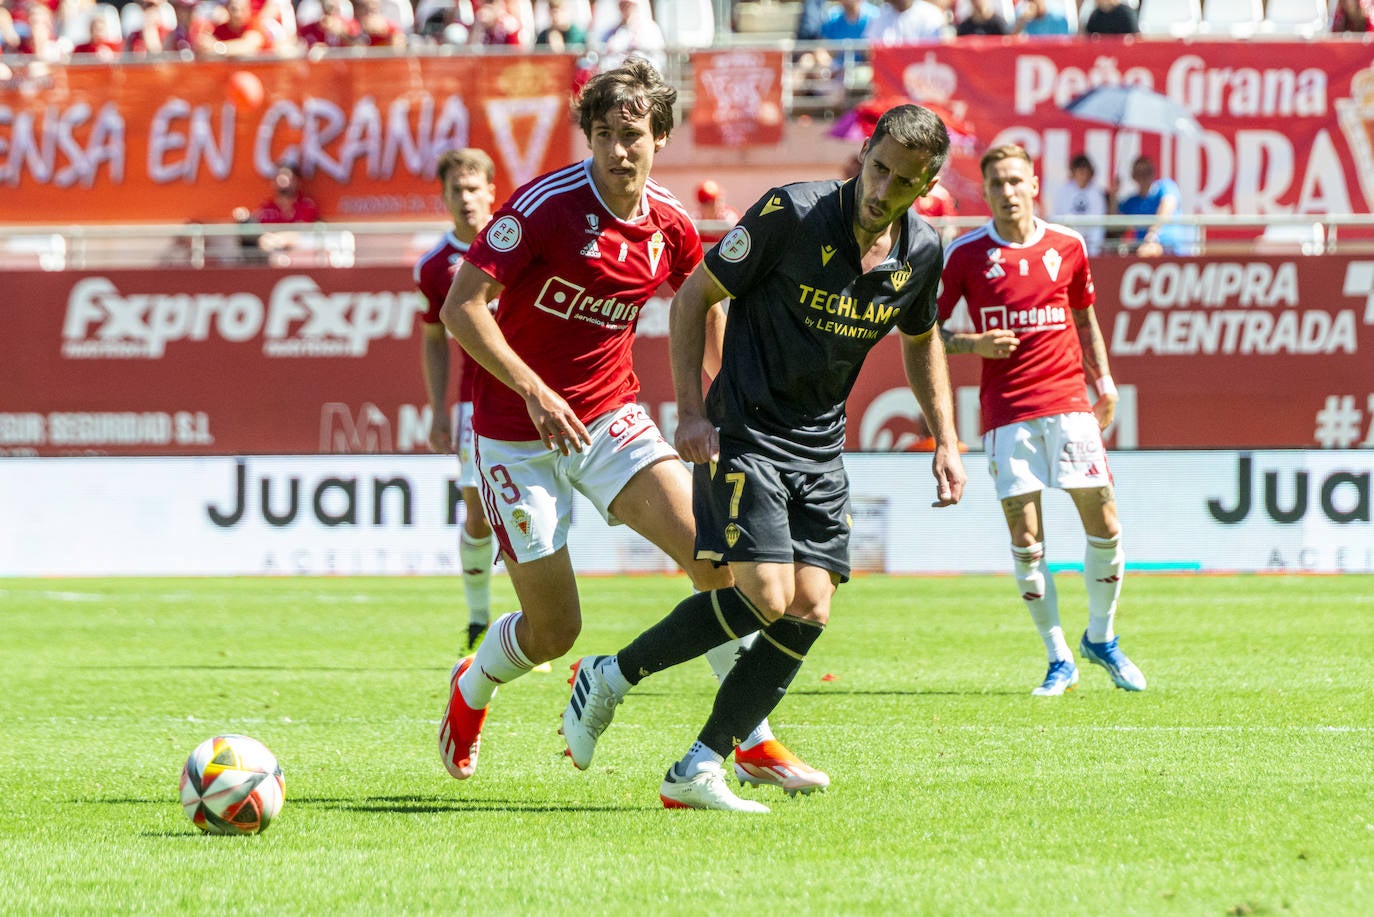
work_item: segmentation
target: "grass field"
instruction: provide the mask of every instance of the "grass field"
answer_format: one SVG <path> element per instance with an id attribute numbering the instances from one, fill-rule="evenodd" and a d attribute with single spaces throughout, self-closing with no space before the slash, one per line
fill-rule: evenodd
<path id="1" fill-rule="evenodd" d="M 780 736 L 835 780 L 828 794 L 795 800 L 761 789 L 740 790 L 773 806 L 768 817 L 662 810 L 656 793 L 664 768 L 692 742 L 715 686 L 703 661 L 649 679 L 620 711 L 588 773 L 573 770 L 556 730 L 566 696 L 566 661 L 502 690 L 487 724 L 479 773 L 465 784 L 451 780 L 438 761 L 434 736 L 465 615 L 456 581 L 435 579 L 1 580 L 0 913 L 603 914 L 1370 914 L 1374 900 L 1374 577 L 1136 577 L 1128 579 L 1119 622 L 1123 645 L 1151 680 L 1144 695 L 1115 691 L 1103 670 L 1085 666 L 1077 692 L 1054 700 L 1027 695 L 1043 674 L 1043 653 L 1008 577 L 860 578 L 841 591 L 832 623 L 774 718 Z M 267 833 L 250 839 L 200 836 L 177 806 L 176 775 L 190 749 L 218 731 L 252 734 L 277 752 L 287 776 L 287 807 Z M 587 578 L 582 589 L 587 624 L 577 652 L 611 651 L 661 615 L 688 587 L 682 577 Z M 1058 581 L 1072 643 L 1085 622 L 1081 581 L 1062 572 Z M 497 608 L 514 604 L 506 579 L 496 580 Z"/>

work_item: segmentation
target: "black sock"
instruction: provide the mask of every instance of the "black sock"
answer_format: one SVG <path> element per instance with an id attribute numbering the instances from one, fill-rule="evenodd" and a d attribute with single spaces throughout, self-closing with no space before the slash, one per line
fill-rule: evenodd
<path id="1" fill-rule="evenodd" d="M 626 680 L 633 686 L 649 675 L 698 656 L 728 641 L 757 631 L 767 623 L 762 616 L 744 596 L 732 587 L 693 595 L 678 604 L 665 618 L 642 633 L 616 654 L 618 664 Z"/>
<path id="2" fill-rule="evenodd" d="M 800 668 L 810 648 L 823 632 L 823 625 L 786 616 L 762 631 L 752 647 L 742 653 L 718 690 L 712 712 L 699 736 L 699 741 L 723 757 L 729 755 L 743 738 L 777 706 Z"/>

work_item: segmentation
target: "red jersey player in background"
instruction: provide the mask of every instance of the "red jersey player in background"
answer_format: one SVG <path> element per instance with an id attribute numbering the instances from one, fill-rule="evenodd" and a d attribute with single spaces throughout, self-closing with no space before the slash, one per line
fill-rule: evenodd
<path id="1" fill-rule="evenodd" d="M 445 152 L 437 161 L 436 174 L 441 186 L 442 199 L 453 220 L 453 228 L 414 265 L 415 282 L 426 303 L 422 339 L 422 368 L 431 414 L 429 445 L 437 453 L 457 453 L 459 461 L 459 484 L 465 508 L 465 521 L 459 537 L 459 553 L 468 612 L 467 649 L 473 649 L 489 624 L 491 570 L 494 558 L 491 528 L 483 510 L 475 462 L 472 420 L 473 384 L 478 364 L 464 357 L 459 378 L 456 434 L 448 406 L 450 367 L 450 342 L 439 314 L 454 278 L 478 232 L 490 221 L 495 203 L 494 164 L 489 155 L 479 149 L 462 149 Z"/>
<path id="2" fill-rule="evenodd" d="M 581 629 L 581 606 L 566 541 L 575 490 L 584 494 L 610 524 L 625 523 L 677 561 L 700 590 L 730 589 L 731 572 L 695 557 L 690 473 L 635 398 L 639 388 L 630 353 L 639 311 L 664 282 L 677 288 L 702 258 L 700 240 L 687 210 L 649 175 L 655 155 L 669 142 L 676 92 L 647 61 L 635 57 L 588 80 L 577 100 L 577 117 L 592 150 L 591 158 L 541 176 L 517 190 L 473 243 L 440 313 L 446 327 L 481 367 L 473 396 L 478 463 L 487 510 L 522 610 L 499 617 L 474 655 L 460 660 L 451 673 L 449 703 L 440 726 L 439 747 L 446 769 L 457 779 L 468 779 L 476 769 L 480 733 L 495 689 L 570 651 Z M 811 770 L 771 736 L 765 719 L 742 744 L 765 767 Z M 710 661 L 719 678 L 729 671 L 740 643 L 733 641 L 714 650 Z M 487 304 L 500 297 L 494 316 Z"/>
<path id="3" fill-rule="evenodd" d="M 1079 232 L 1034 217 L 1039 187 L 1030 156 L 1020 146 L 1006 145 L 988 150 L 982 158 L 983 194 L 993 215 L 992 222 L 955 240 L 946 250 L 939 305 L 940 322 L 947 322 L 962 298 L 975 331 L 962 334 L 941 328 L 949 353 L 974 353 L 984 358 L 980 386 L 985 451 L 1010 532 L 1017 585 L 1046 648 L 1050 664 L 1044 682 L 1031 693 L 1043 696 L 1061 695 L 1078 684 L 1078 672 L 1061 627 L 1055 587 L 1045 556 L 1041 491 L 1051 486 L 1068 492 L 1084 525 L 1087 544 L 1084 568 L 1090 618 L 1078 648 L 1086 660 L 1106 668 L 1118 687 L 1139 692 L 1147 687 L 1143 674 L 1120 650 L 1113 626 L 1125 568 L 1113 484 L 1101 435 L 1113 420 L 1118 393 L 1109 371 L 1106 346 L 1094 314 L 1095 294 L 1084 242 Z M 1085 383 L 1092 383 L 1098 397 L 1089 405 Z"/>

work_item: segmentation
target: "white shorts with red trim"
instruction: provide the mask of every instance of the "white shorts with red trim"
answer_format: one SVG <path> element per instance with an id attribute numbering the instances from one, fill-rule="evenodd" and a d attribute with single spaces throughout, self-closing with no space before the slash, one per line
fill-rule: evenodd
<path id="1" fill-rule="evenodd" d="M 610 503 L 640 470 L 665 459 L 678 460 L 678 456 L 641 405 L 631 404 L 596 418 L 588 427 L 592 443 L 581 452 L 565 456 L 537 441 L 503 441 L 477 436 L 477 466 L 481 479 L 484 507 L 504 553 L 521 562 L 551 555 L 566 545 L 575 491 L 584 495 L 610 525 L 622 524 L 610 513 Z"/>
<path id="2" fill-rule="evenodd" d="M 1110 486 L 1113 481 L 1096 416 L 1088 412 L 1074 412 L 1009 424 L 989 430 L 983 437 L 989 468 L 999 500 L 1051 488 L 1066 490 Z"/>

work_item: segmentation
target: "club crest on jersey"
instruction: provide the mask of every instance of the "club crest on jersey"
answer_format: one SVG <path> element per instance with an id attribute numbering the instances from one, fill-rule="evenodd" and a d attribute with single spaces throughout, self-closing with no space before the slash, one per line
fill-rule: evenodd
<path id="1" fill-rule="evenodd" d="M 648 243 L 648 251 L 651 274 L 656 275 L 661 257 L 666 247 L 662 232 L 656 231 L 651 237 Z"/>
<path id="2" fill-rule="evenodd" d="M 1062 263 L 1062 259 L 1059 253 L 1051 247 L 1042 258 L 1042 262 L 1051 280 L 1057 280 L 1057 276 Z"/>
<path id="3" fill-rule="evenodd" d="M 737 524 L 732 522 L 728 524 L 724 531 L 725 539 L 728 547 L 733 548 L 740 538 L 741 532 Z"/>
<path id="4" fill-rule="evenodd" d="M 907 283 L 911 276 L 911 271 L 908 264 L 903 263 L 903 267 L 891 273 L 890 277 L 894 290 L 899 291 Z"/>
<path id="5" fill-rule="evenodd" d="M 821 246 L 821 257 L 823 265 L 828 265 L 829 262 L 833 257 L 837 250 L 834 246 L 826 245 Z"/>

